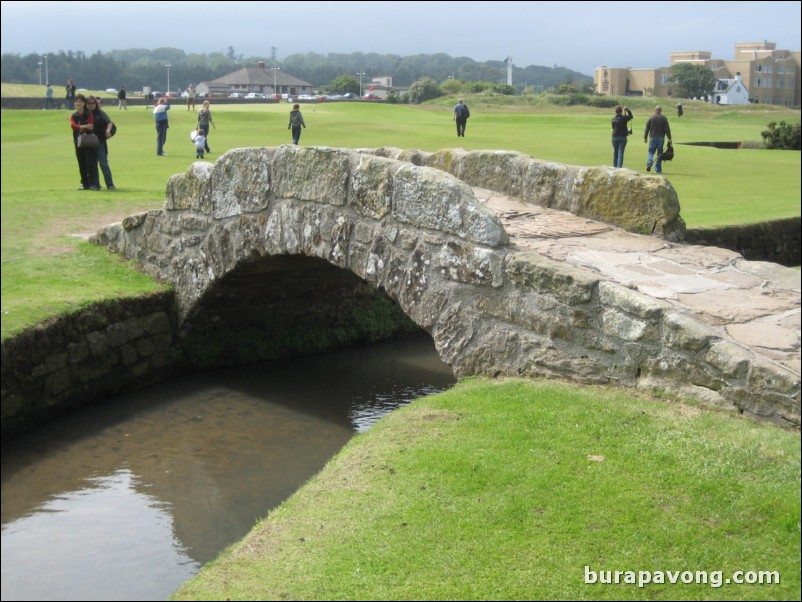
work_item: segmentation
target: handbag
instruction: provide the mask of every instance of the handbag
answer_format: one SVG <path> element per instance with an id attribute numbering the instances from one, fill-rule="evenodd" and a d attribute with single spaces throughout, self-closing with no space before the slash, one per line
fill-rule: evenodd
<path id="1" fill-rule="evenodd" d="M 78 136 L 77 143 L 77 148 L 82 149 L 93 149 L 98 148 L 100 143 L 98 137 L 93 133 L 83 133 Z"/>
<path id="2" fill-rule="evenodd" d="M 674 151 L 674 147 L 670 141 L 667 146 L 662 155 L 662 161 L 669 161 L 673 160 L 675 154 Z"/>

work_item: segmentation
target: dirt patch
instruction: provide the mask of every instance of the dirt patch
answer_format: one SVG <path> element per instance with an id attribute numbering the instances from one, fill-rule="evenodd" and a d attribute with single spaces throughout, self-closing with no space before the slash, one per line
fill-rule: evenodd
<path id="1" fill-rule="evenodd" d="M 115 208 L 105 207 L 96 214 L 78 215 L 66 217 L 62 216 L 54 218 L 35 234 L 30 250 L 31 254 L 40 256 L 68 254 L 75 251 L 75 247 L 63 241 L 65 237 L 87 240 L 96 233 L 102 227 L 117 222 L 128 216 L 143 210 L 134 209 L 129 206 L 119 206 Z"/>

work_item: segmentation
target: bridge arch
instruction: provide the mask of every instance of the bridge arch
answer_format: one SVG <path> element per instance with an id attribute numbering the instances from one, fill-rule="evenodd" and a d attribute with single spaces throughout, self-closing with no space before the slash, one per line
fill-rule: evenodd
<path id="1" fill-rule="evenodd" d="M 470 185 L 438 169 L 367 153 L 343 149 L 286 146 L 231 150 L 213 164 L 197 163 L 169 180 L 164 208 L 130 217 L 101 229 L 96 239 L 109 248 L 139 262 L 148 273 L 174 284 L 179 323 L 185 334 L 215 320 L 238 321 L 247 329 L 258 315 L 290 315 L 304 302 L 320 303 L 320 315 L 337 315 L 369 290 L 391 299 L 413 323 L 430 333 L 440 356 L 460 376 L 474 374 L 560 377 L 585 382 L 668 389 L 784 422 L 799 424 L 799 377 L 732 342 L 721 329 L 697 321 L 663 300 L 651 298 L 589 270 L 513 246 L 497 215 L 477 200 Z M 565 180 L 551 182 L 552 194 L 573 204 L 588 189 L 588 211 L 599 211 L 593 196 L 600 187 L 617 188 L 619 175 L 600 172 L 571 185 L 574 195 L 566 194 Z M 519 155 L 502 154 L 476 162 L 494 178 L 507 185 L 494 160 L 513 165 L 512 187 L 555 168 L 549 165 L 523 166 Z M 667 183 L 655 197 L 661 206 L 676 204 L 676 195 Z M 659 226 L 650 214 L 648 228 L 673 228 L 680 223 L 678 208 Z M 281 295 L 292 283 L 294 295 Z M 441 155 L 434 160 L 448 163 L 450 159 Z M 324 302 L 338 297 L 342 304 Z"/>

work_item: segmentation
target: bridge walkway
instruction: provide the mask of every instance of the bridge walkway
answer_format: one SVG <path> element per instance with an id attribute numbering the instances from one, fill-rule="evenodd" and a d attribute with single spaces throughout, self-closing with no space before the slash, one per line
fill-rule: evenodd
<path id="1" fill-rule="evenodd" d="M 800 290 L 800 271 L 765 262 L 746 261 L 739 254 L 724 249 L 672 243 L 658 238 L 630 233 L 615 227 L 564 212 L 526 204 L 517 199 L 487 189 L 473 188 L 475 197 L 498 215 L 509 235 L 512 249 L 537 252 L 553 260 L 562 261 L 594 271 L 602 278 L 617 282 L 641 293 L 667 302 L 704 323 L 723 328 L 734 341 L 781 365 L 796 375 L 800 376 Z"/>

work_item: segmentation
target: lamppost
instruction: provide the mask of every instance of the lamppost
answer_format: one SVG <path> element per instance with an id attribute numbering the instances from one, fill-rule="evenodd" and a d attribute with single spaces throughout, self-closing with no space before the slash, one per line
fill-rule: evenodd
<path id="1" fill-rule="evenodd" d="M 272 66 L 271 71 L 273 71 L 274 89 L 274 95 L 278 95 L 277 86 L 277 71 L 281 69 L 277 67 L 273 67 Z"/>
<path id="2" fill-rule="evenodd" d="M 45 62 L 45 83 L 49 83 L 48 61 L 48 59 L 47 55 L 44 56 Z"/>
<path id="3" fill-rule="evenodd" d="M 363 94 L 362 83 L 362 77 L 366 74 L 362 72 L 359 72 L 355 74 L 359 77 L 360 95 L 359 93 L 360 98 L 361 98 Z"/>
<path id="4" fill-rule="evenodd" d="M 41 87 L 42 83 L 42 65 L 43 65 L 42 61 L 40 61 L 36 64 L 38 64 L 39 80 L 39 84 Z"/>
<path id="5" fill-rule="evenodd" d="M 165 66 L 167 69 L 167 92 L 169 98 L 170 88 L 170 69 L 172 65 L 170 64 L 166 64 Z"/>

